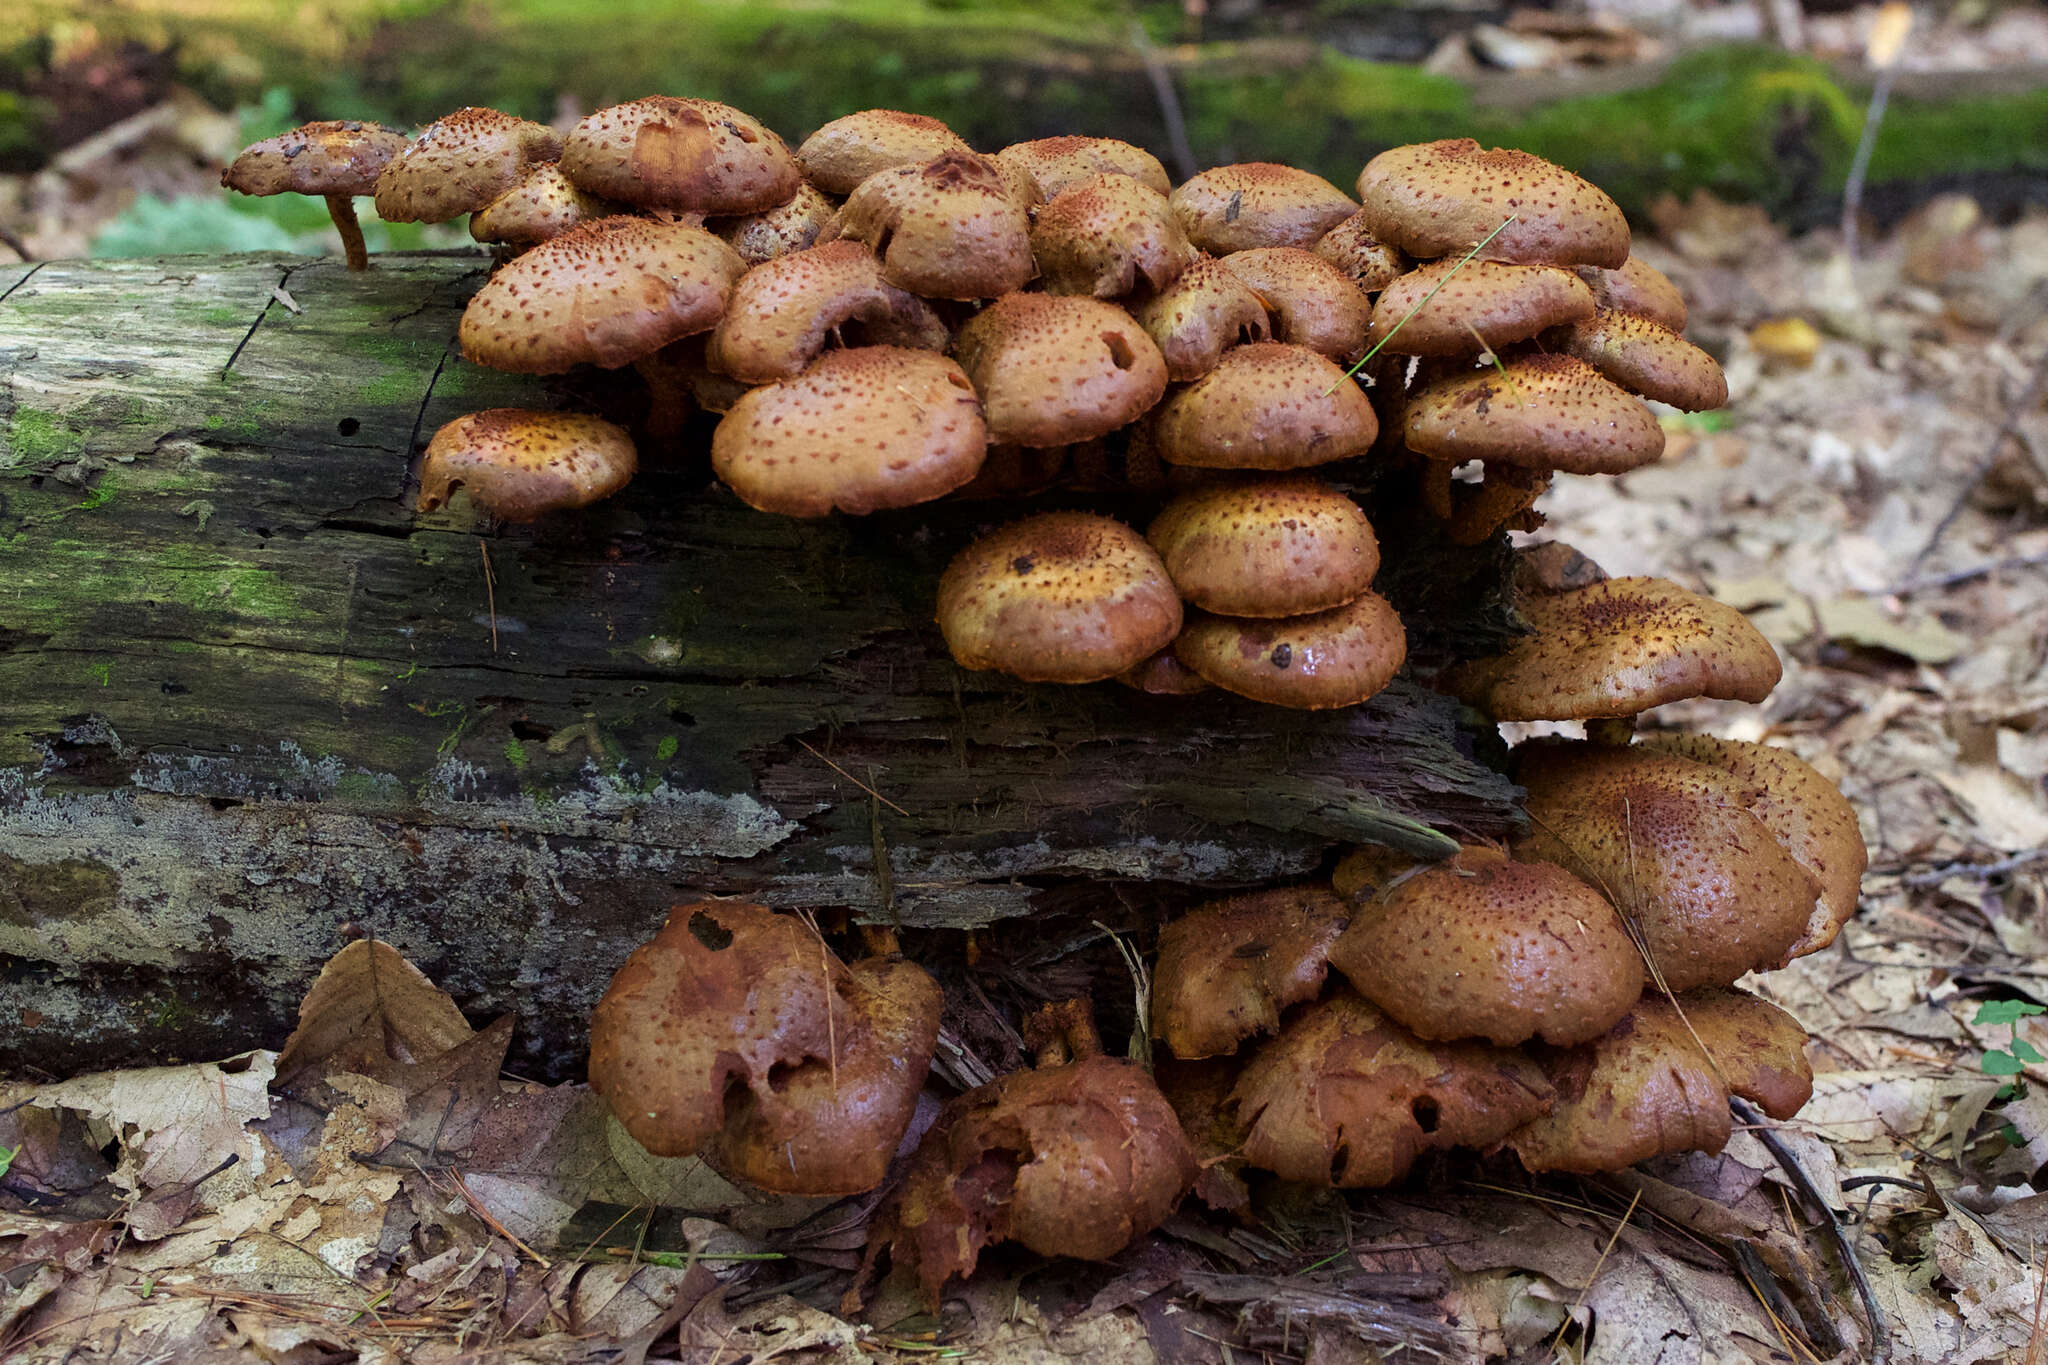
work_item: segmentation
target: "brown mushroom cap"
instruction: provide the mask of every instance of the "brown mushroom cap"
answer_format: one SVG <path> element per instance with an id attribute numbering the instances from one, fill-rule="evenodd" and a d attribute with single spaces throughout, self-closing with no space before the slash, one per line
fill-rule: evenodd
<path id="1" fill-rule="evenodd" d="M 387 222 L 409 221 L 442 222 L 483 208 L 515 185 L 530 167 L 558 159 L 563 143 L 549 127 L 488 108 L 467 107 L 431 123 L 401 153 L 387 162 L 374 188 L 377 214 Z"/>
<path id="2" fill-rule="evenodd" d="M 622 213 L 623 207 L 577 188 L 561 171 L 558 163 L 544 163 L 530 168 L 511 188 L 471 216 L 469 227 L 472 238 L 480 242 L 530 246 L 557 236 L 585 222 Z"/>
<path id="3" fill-rule="evenodd" d="M 750 391 L 731 406 L 712 437 L 711 467 L 745 502 L 761 510 L 797 517 L 820 517 L 836 510 L 857 514 L 923 503 L 963 485 L 980 469 L 987 447 L 987 433 L 971 386 L 956 362 L 934 352 L 883 345 L 828 351 L 797 376 Z"/>
<path id="4" fill-rule="evenodd" d="M 1193 489 L 1170 502 L 1152 522 L 1146 534 L 1185 600 L 1207 611 L 1234 617 L 1284 617 L 1322 611 L 1349 601 L 1369 588 L 1380 563 L 1377 541 L 1364 513 L 1350 497 L 1312 477 L 1268 477 Z"/>
<path id="5" fill-rule="evenodd" d="M 221 175 L 221 186 L 251 196 L 266 196 L 284 193 L 353 196 L 371 194 L 384 167 L 408 147 L 408 139 L 400 132 L 368 121 L 315 121 L 276 136 L 253 143 L 243 149 Z"/>
<path id="6" fill-rule="evenodd" d="M 1580 358 L 1626 389 L 1690 412 L 1723 407 L 1728 397 L 1726 378 L 1720 366 L 1711 356 L 1661 323 L 1640 315 L 1603 309 L 1552 334 L 1550 343 L 1561 352 Z"/>
<path id="7" fill-rule="evenodd" d="M 918 166 L 898 167 L 873 175 L 856 187 L 822 237 L 845 236 L 865 241 L 883 260 L 885 279 L 898 287 L 928 298 L 968 299 L 991 298 L 1011 292 L 1031 279 L 1036 269 L 1031 253 L 1029 214 L 988 159 L 970 152 L 947 153 Z"/>
<path id="8" fill-rule="evenodd" d="M 1375 294 L 1396 278 L 1413 268 L 1406 254 L 1374 237 L 1361 211 L 1335 225 L 1314 244 L 1315 252 L 1336 266 L 1362 293 Z"/>
<path id="9" fill-rule="evenodd" d="M 944 324 L 924 301 L 883 281 L 879 263 L 863 243 L 844 239 L 774 258 L 747 271 L 734 286 L 724 312 L 709 341 L 706 359 L 712 368 L 749 383 L 759 384 L 795 376 L 815 359 L 831 339 L 943 352 L 952 340 Z"/>
<path id="10" fill-rule="evenodd" d="M 1359 206 L 1336 186 L 1306 170 L 1275 163 L 1254 162 L 1215 167 L 1196 176 L 1174 189 L 1169 199 L 1191 242 L 1218 257 L 1237 251 L 1276 246 L 1313 247 L 1322 236 L 1357 210 Z"/>
<path id="11" fill-rule="evenodd" d="M 998 669 L 1029 681 L 1081 683 L 1108 679 L 1140 663 L 1174 638 L 1182 623 L 1181 602 L 1156 554 L 1134 530 L 1109 518 L 1082 512 L 1049 512 L 1009 524 L 965 547 L 948 566 L 939 585 L 937 619 L 955 660 L 969 669 Z"/>
<path id="12" fill-rule="evenodd" d="M 1215 368 L 1225 349 L 1243 342 L 1267 341 L 1271 336 L 1268 312 L 1256 293 L 1238 276 L 1213 257 L 1198 256 L 1171 285 L 1131 305 L 1133 313 L 1160 349 L 1167 364 L 1169 379 L 1180 382 L 1198 379 Z"/>
<path id="13" fill-rule="evenodd" d="M 1497 720 L 1563 720 L 1631 716 L 1667 702 L 1702 697 L 1761 703 L 1780 679 L 1781 665 L 1771 644 L 1740 611 L 1662 579 L 1636 577 L 1605 580 L 1567 591 L 1519 595 L 1516 607 L 1533 631 L 1502 655 L 1460 664 L 1444 673 L 1439 684 Z"/>
<path id="14" fill-rule="evenodd" d="M 1532 337 L 1547 328 L 1594 315 L 1593 293 L 1573 272 L 1556 267 L 1519 265 L 1505 262 L 1444 260 L 1426 264 L 1386 285 L 1373 309 L 1368 341 L 1398 355 L 1464 356 Z"/>
<path id="15" fill-rule="evenodd" d="M 1357 359 L 1365 349 L 1366 330 L 1373 312 L 1372 304 L 1341 270 L 1313 251 L 1297 247 L 1273 247 L 1239 251 L 1222 258 L 1222 264 L 1255 291 L 1275 318 L 1274 336 L 1278 341 L 1300 345 L 1345 362 Z"/>
<path id="16" fill-rule="evenodd" d="M 1047 290 L 1056 294 L 1090 295 L 1102 299 L 1120 298 L 1146 286 L 1155 291 L 1166 287 L 1194 262 L 1198 254 L 1187 241 L 1163 194 L 1124 174 L 1103 173 L 1073 181 L 1037 210 L 1031 233 L 1032 251 Z"/>
<path id="17" fill-rule="evenodd" d="M 1618 268 L 1609 270 L 1591 266 L 1578 266 L 1576 271 L 1592 290 L 1598 307 L 1643 316 L 1675 332 L 1682 332 L 1686 321 L 1687 307 L 1683 294 L 1673 282 L 1658 269 L 1632 256 Z"/>
<path id="18" fill-rule="evenodd" d="M 1628 257 L 1630 238 L 1626 220 L 1612 199 L 1584 179 L 1542 158 L 1518 150 L 1486 149 L 1467 137 L 1393 148 L 1373 158 L 1361 172 L 1357 187 L 1368 227 L 1379 238 L 1422 260 L 1465 252 L 1500 227 L 1481 253 L 1487 258 L 1532 264 L 1622 266 Z"/>
<path id="19" fill-rule="evenodd" d="M 1495 849 L 1468 846 L 1450 860 L 1407 877 L 1382 897 L 1359 904 L 1343 937 L 1330 949 L 1330 960 L 1362 994 L 1422 1039 L 1483 1038 L 1497 1045 L 1512 1045 L 1537 1037 L 1559 1046 L 1584 1042 L 1605 1034 L 1640 997 L 1645 982 L 1639 954 L 1619 914 L 1594 889 L 1554 864 L 1517 862 Z"/>
<path id="20" fill-rule="evenodd" d="M 1584 362 L 1570 356 L 1536 353 L 1513 358 L 1502 369 L 1482 368 L 1430 383 L 1411 398 L 1404 411 L 1403 437 L 1411 451 L 1456 464 L 1473 458 L 1578 474 L 1621 473 L 1658 459 L 1664 448 L 1664 431 L 1648 406 Z"/>
<path id="21" fill-rule="evenodd" d="M 1284 470 L 1304 468 L 1365 454 L 1378 434 L 1378 420 L 1363 390 L 1327 357 L 1303 347 L 1279 343 L 1251 343 L 1226 350 L 1210 373 L 1164 400 L 1153 427 L 1160 457 L 1174 464 L 1211 468 Z"/>
<path id="22" fill-rule="evenodd" d="M 970 145 L 941 121 L 927 116 L 888 109 L 872 109 L 849 114 L 824 124 L 800 145 L 795 156 L 805 178 L 819 189 L 833 195 L 846 196 L 865 179 L 879 171 L 920 164 L 948 152 L 972 152 Z"/>
<path id="23" fill-rule="evenodd" d="M 637 467 L 636 449 L 628 433 L 607 421 L 581 414 L 501 408 L 463 415 L 437 430 L 424 452 L 417 506 L 422 513 L 442 508 L 457 487 L 465 489 L 472 501 L 506 522 L 528 522 L 549 511 L 583 506 L 615 494 L 629 482 Z"/>
<path id="24" fill-rule="evenodd" d="M 745 112 L 714 100 L 654 95 L 601 109 L 583 118 L 562 142 L 562 168 L 574 183 L 594 193 L 638 207 L 718 215 L 756 214 L 790 200 L 802 180 L 794 157 L 779 136 Z"/>
<path id="25" fill-rule="evenodd" d="M 1117 675 L 1117 681 L 1137 691 L 1159 696 L 1190 696 L 1213 690 L 1213 686 L 1180 663 L 1173 653 L 1169 644 L 1145 660 Z"/>
<path id="26" fill-rule="evenodd" d="M 1328 950 L 1349 921 L 1350 911 L 1327 887 L 1305 886 L 1238 895 L 1194 910 L 1168 923 L 1160 935 L 1151 1000 L 1151 1026 L 1156 1037 L 1181 1059 L 1227 1054 L 1256 1033 L 1277 1031 L 1282 1011 L 1318 996 L 1326 976 Z"/>
<path id="27" fill-rule="evenodd" d="M 1102 173 L 1124 174 L 1165 196 L 1172 187 L 1161 163 L 1143 148 L 1112 138 L 1066 135 L 1011 144 L 993 155 L 997 164 L 1018 172 L 1034 186 L 1040 199 L 1050 200 L 1077 181 Z"/>
<path id="28" fill-rule="evenodd" d="M 1342 606 L 1309 615 L 1265 620 L 1193 614 L 1175 642 L 1175 655 L 1188 667 L 1219 687 L 1260 701 L 1301 709 L 1323 709 L 1359 704 L 1384 688 L 1405 661 L 1405 632 L 1399 617 L 1385 599 L 1368 590 Z"/>
<path id="29" fill-rule="evenodd" d="M 1549 1109 L 1552 1089 L 1535 1063 L 1517 1053 L 1473 1042 L 1423 1043 L 1357 995 L 1341 988 L 1294 1017 L 1278 1037 L 1262 1045 L 1246 1065 L 1231 1096 L 1247 1133 L 1242 1152 L 1247 1162 L 1296 1181 L 1326 1186 L 1377 1187 L 1399 1180 L 1425 1151 L 1491 1145 Z"/>
<path id="30" fill-rule="evenodd" d="M 751 266 L 816 245 L 820 237 L 837 212 L 838 202 L 805 182 L 788 202 L 755 214 L 719 219 L 708 226 L 733 247 L 744 262 Z"/>
<path id="31" fill-rule="evenodd" d="M 954 349 L 985 405 L 992 440 L 1040 448 L 1088 440 L 1124 426 L 1152 407 L 1165 392 L 1166 366 L 1155 344 L 1131 316 L 1110 303 L 1087 298 L 1016 292 L 995 300 L 960 329 Z"/>

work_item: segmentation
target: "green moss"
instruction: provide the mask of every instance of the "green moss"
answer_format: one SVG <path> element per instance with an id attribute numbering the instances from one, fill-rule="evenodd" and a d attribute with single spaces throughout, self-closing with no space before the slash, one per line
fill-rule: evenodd
<path id="1" fill-rule="evenodd" d="M 503 750 L 505 757 L 515 770 L 522 769 L 527 765 L 528 755 L 526 747 L 522 741 L 515 737 L 507 741 Z"/>
<path id="2" fill-rule="evenodd" d="M 18 407 L 6 426 L 4 448 L 0 448 L 0 469 L 27 463 L 42 463 L 77 455 L 84 449 L 85 433 L 57 414 Z"/>

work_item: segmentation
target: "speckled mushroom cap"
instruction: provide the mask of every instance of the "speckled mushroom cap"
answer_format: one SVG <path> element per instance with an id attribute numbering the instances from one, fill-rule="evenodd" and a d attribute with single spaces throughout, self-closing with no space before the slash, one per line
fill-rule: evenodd
<path id="1" fill-rule="evenodd" d="M 1246 1064 L 1230 1097 L 1246 1133 L 1241 1153 L 1249 1163 L 1301 1183 L 1352 1188 L 1384 1186 L 1402 1178 L 1424 1152 L 1459 1147 L 1488 1147 L 1549 1109 L 1552 1089 L 1537 1064 L 1518 1053 L 1474 1042 L 1424 1043 L 1350 990 L 1338 989 L 1293 1017 L 1278 1037 L 1262 1045 Z"/>
<path id="2" fill-rule="evenodd" d="M 1578 266 L 1576 271 L 1592 290 L 1598 307 L 1638 315 L 1659 323 L 1674 332 L 1682 332 L 1688 315 L 1684 295 L 1673 282 L 1659 270 L 1636 257 L 1632 256 L 1618 268 L 1610 270 L 1591 266 Z"/>
<path id="3" fill-rule="evenodd" d="M 978 472 L 986 452 L 987 435 L 972 387 L 956 362 L 934 352 L 886 346 L 866 346 L 826 352 L 798 376 L 751 391 L 734 403 L 713 433 L 711 466 L 749 506 L 795 517 L 820 517 L 836 510 L 857 514 L 924 503 L 964 484 Z"/>
<path id="4" fill-rule="evenodd" d="M 948 566 L 939 585 L 937 618 L 952 655 L 964 668 L 1000 670 L 1028 681 L 1083 683 L 1111 678 L 1141 662 L 1171 641 L 1182 626 L 1182 604 L 1156 554 L 1133 529 L 1109 518 L 1082 512 L 1049 512 L 1009 524 L 967 546 Z"/>
<path id="5" fill-rule="evenodd" d="M 1517 859 L 1558 863 L 1598 889 L 1633 922 L 1654 971 L 1671 990 L 1730 985 L 1747 971 L 1782 968 L 1808 928 L 1821 887 L 1816 878 L 1799 864 L 1751 810 L 1761 788 L 1714 767 L 1656 750 L 1572 742 L 1535 742 L 1517 749 L 1517 778 L 1527 789 L 1532 829 L 1513 846 Z"/>
<path id="6" fill-rule="evenodd" d="M 1375 294 L 1396 278 L 1413 268 L 1406 254 L 1374 237 L 1362 213 L 1355 213 L 1330 229 L 1315 244 L 1314 251 L 1341 270 L 1362 293 Z"/>
<path id="7" fill-rule="evenodd" d="M 1501 227 L 1482 252 L 1486 258 L 1530 264 L 1589 265 L 1618 269 L 1628 258 L 1630 238 L 1626 220 L 1612 198 L 1577 175 L 1530 153 L 1508 149 L 1484 149 L 1472 139 L 1452 139 L 1393 148 L 1373 158 L 1361 172 L 1357 187 L 1367 224 L 1376 237 L 1421 260 L 1463 253 Z"/>
<path id="8" fill-rule="evenodd" d="M 632 206 L 719 216 L 757 213 L 788 201 L 796 192 L 801 179 L 795 158 L 779 136 L 748 114 L 714 100 L 654 95 L 601 109 L 583 118 L 562 142 L 562 169 L 579 187 Z"/>
<path id="9" fill-rule="evenodd" d="M 1726 378 L 1719 364 L 1708 354 L 1661 323 L 1639 315 L 1611 310 L 1603 310 L 1551 333 L 1547 339 L 1558 351 L 1580 358 L 1626 389 L 1687 411 L 1704 411 L 1724 406 L 1728 396 Z"/>
<path id="10" fill-rule="evenodd" d="M 1342 361 L 1353 361 L 1363 353 L 1372 304 L 1341 270 L 1311 250 L 1295 247 L 1273 247 L 1238 251 L 1222 258 L 1222 264 L 1254 290 L 1274 317 L 1274 335 L 1277 340 L 1306 347 Z"/>
<path id="11" fill-rule="evenodd" d="M 1804 934 L 1792 945 L 1791 956 L 1804 956 L 1829 945 L 1856 910 L 1868 855 L 1854 808 L 1833 784 L 1786 748 L 1704 735 L 1675 733 L 1644 734 L 1638 746 L 1678 755 L 1719 769 L 1761 791 L 1747 809 L 1773 834 L 1788 853 L 1817 879 L 1822 890 Z"/>
<path id="12" fill-rule="evenodd" d="M 1350 911 L 1327 886 L 1304 886 L 1244 894 L 1200 907 L 1170 922 L 1161 932 L 1151 998 L 1151 1024 L 1154 1035 L 1179 1058 L 1202 1058 L 1233 1052 L 1246 1037 L 1278 1030 L 1282 1012 L 1319 995 L 1326 977 L 1328 950 L 1350 920 Z"/>
<path id="13" fill-rule="evenodd" d="M 707 225 L 751 266 L 816 245 L 823 231 L 837 213 L 838 202 L 805 182 L 788 202 L 758 213 L 718 219 Z"/>
<path id="14" fill-rule="evenodd" d="M 1169 198 L 1191 242 L 1217 256 L 1250 249 L 1279 246 L 1312 247 L 1327 232 L 1355 212 L 1359 206 L 1332 183 L 1305 170 L 1276 163 L 1254 162 L 1214 167 L 1181 184 Z"/>
<path id="15" fill-rule="evenodd" d="M 1234 617 L 1284 617 L 1322 611 L 1345 603 L 1368 589 L 1379 566 L 1379 546 L 1364 513 L 1351 498 L 1317 479 L 1296 476 L 1260 478 L 1193 489 L 1170 501 L 1149 526 L 1147 536 L 1185 600 L 1207 611 Z"/>
<path id="16" fill-rule="evenodd" d="M 528 522 L 550 511 L 583 506 L 615 494 L 629 482 L 637 467 L 637 449 L 626 431 L 595 416 L 499 407 L 459 417 L 437 430 L 423 456 L 417 507 L 423 513 L 440 509 L 458 487 L 465 489 L 472 501 L 506 522 Z"/>
<path id="17" fill-rule="evenodd" d="M 1478 260 L 1463 263 L 1450 260 L 1428 263 L 1388 284 L 1374 306 L 1367 341 L 1399 355 L 1463 356 L 1533 337 L 1547 328 L 1594 315 L 1593 291 L 1571 271 L 1560 268 Z"/>
<path id="18" fill-rule="evenodd" d="M 1182 382 L 1197 379 L 1213 370 L 1227 347 L 1271 338 L 1269 314 L 1256 293 L 1217 259 L 1200 255 L 1170 286 L 1133 304 L 1131 311 L 1161 350 L 1171 380 Z"/>
<path id="19" fill-rule="evenodd" d="M 872 109 L 849 114 L 824 124 L 799 146 L 795 156 L 805 178 L 814 186 L 832 195 L 846 196 L 865 179 L 879 171 L 923 163 L 948 152 L 972 152 L 970 145 L 940 120 L 927 116 L 888 109 Z"/>
<path id="20" fill-rule="evenodd" d="M 587 222 L 522 254 L 493 275 L 468 302 L 458 331 L 464 355 L 474 363 L 521 373 L 559 374 L 582 362 L 616 369 L 681 338 L 714 326 L 744 265 L 725 243 L 701 229 L 640 218 L 614 217 Z"/>
<path id="21" fill-rule="evenodd" d="M 221 175 L 221 186 L 253 197 L 285 193 L 356 196 L 372 193 L 382 169 L 409 145 L 404 134 L 368 121 L 314 121 L 279 135 L 253 143 L 243 149 Z"/>
<path id="22" fill-rule="evenodd" d="M 1095 438 L 1129 423 L 1158 402 L 1166 385 L 1165 364 L 1152 340 L 1129 314 L 1109 303 L 1077 297 L 1016 292 L 996 300 L 960 329 L 954 349 L 985 405 L 992 441 L 1038 447 L 1062 445 Z"/>
<path id="23" fill-rule="evenodd" d="M 1444 688 L 1498 720 L 1576 720 L 1629 716 L 1668 702 L 1699 697 L 1762 703 L 1780 678 L 1782 666 L 1771 644 L 1740 611 L 1663 579 L 1634 577 L 1605 580 L 1562 592 L 1518 595 L 1516 607 L 1533 631 L 1502 655 L 1458 664 L 1439 679 Z"/>
<path id="24" fill-rule="evenodd" d="M 1102 173 L 1122 174 L 1136 180 L 1165 196 L 1172 187 L 1161 162 L 1142 148 L 1114 138 L 1066 135 L 1011 144 L 993 156 L 1000 165 L 1022 173 L 1034 186 L 1040 199 L 1051 200 L 1074 182 Z"/>
<path id="25" fill-rule="evenodd" d="M 1734 990 L 1705 990 L 1679 995 L 1676 1007 L 1659 993 L 1648 994 L 1605 1036 L 1587 1046 L 1548 1055 L 1545 1069 L 1558 1095 L 1555 1109 L 1508 1136 L 1507 1141 L 1529 1171 L 1597 1172 L 1619 1170 L 1656 1156 L 1691 1151 L 1720 1152 L 1731 1132 L 1730 1092 L 1753 1099 L 1775 1118 L 1791 1118 L 1811 1093 L 1811 1073 L 1803 1051 L 1806 1036 L 1791 1016 L 1759 999 Z"/>
<path id="26" fill-rule="evenodd" d="M 1430 383 L 1410 399 L 1404 410 L 1403 438 L 1411 451 L 1458 464 L 1474 458 L 1577 474 L 1621 473 L 1658 459 L 1664 448 L 1664 432 L 1648 406 L 1581 360 L 1569 356 L 1535 353 Z"/>
<path id="27" fill-rule="evenodd" d="M 482 242 L 526 247 L 551 239 L 584 222 L 623 213 L 623 207 L 573 186 L 556 163 L 546 163 L 530 168 L 510 189 L 471 216 L 469 227 L 473 239 Z"/>
<path id="28" fill-rule="evenodd" d="M 1324 709 L 1359 704 L 1384 688 L 1405 661 L 1406 639 L 1401 620 L 1385 599 L 1367 590 L 1344 605 L 1313 614 L 1262 621 L 1194 613 L 1174 643 L 1176 658 L 1218 687 L 1267 703 L 1300 709 Z"/>
<path id="29" fill-rule="evenodd" d="M 1280 343 L 1252 343 L 1226 350 L 1211 373 L 1166 398 L 1153 422 L 1160 457 L 1172 463 L 1207 468 L 1284 470 L 1304 468 L 1365 454 L 1378 434 L 1378 420 L 1363 390 L 1329 359 L 1307 348 Z"/>
<path id="30" fill-rule="evenodd" d="M 952 340 L 943 323 L 924 301 L 883 281 L 879 263 L 863 243 L 844 239 L 772 259 L 748 271 L 734 286 L 724 314 L 710 337 L 706 359 L 711 368 L 754 385 L 792 377 L 811 363 L 842 328 L 858 343 L 944 351 Z"/>
<path id="31" fill-rule="evenodd" d="M 1106 173 L 1075 180 L 1036 210 L 1031 235 L 1032 250 L 1047 291 L 1057 294 L 1091 295 L 1103 299 L 1120 298 L 1146 286 L 1155 291 L 1172 283 L 1197 257 L 1162 194 L 1127 175 Z"/>
<path id="32" fill-rule="evenodd" d="M 386 221 L 442 222 L 483 208 L 515 185 L 531 166 L 559 158 L 562 142 L 549 127 L 488 108 L 466 107 L 431 123 L 405 149 L 386 164 L 374 187 L 376 211 Z"/>
<path id="33" fill-rule="evenodd" d="M 1515 862 L 1497 849 L 1468 846 L 1446 862 L 1407 877 L 1385 895 L 1359 904 L 1343 937 L 1331 948 L 1331 960 L 1359 992 L 1423 1039 L 1483 1038 L 1497 1045 L 1515 1045 L 1536 1036 L 1559 1046 L 1585 1042 L 1605 1034 L 1634 1004 L 1645 986 L 1641 959 L 1618 912 L 1593 889 L 1556 864 Z"/>
<path id="34" fill-rule="evenodd" d="M 885 278 L 896 286 L 928 298 L 967 299 L 992 298 L 1016 290 L 1033 277 L 1036 267 L 1031 254 L 1029 214 L 987 158 L 964 152 L 946 154 L 918 166 L 893 168 L 870 177 L 857 186 L 821 237 L 845 236 L 864 241 L 882 257 Z"/>

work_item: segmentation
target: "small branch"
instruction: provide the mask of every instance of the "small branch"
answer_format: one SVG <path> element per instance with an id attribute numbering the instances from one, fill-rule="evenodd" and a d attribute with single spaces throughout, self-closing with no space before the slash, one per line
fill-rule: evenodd
<path id="1" fill-rule="evenodd" d="M 1987 448 L 1952 504 L 1908 566 L 1908 577 L 1916 574 L 1961 514 L 1975 490 L 1990 473 L 2006 440 L 2015 434 L 2021 419 L 2041 393 L 2044 381 L 2048 379 L 2048 348 L 2044 348 L 2033 368 L 2028 382 L 2020 395 L 2009 407 Z"/>
<path id="2" fill-rule="evenodd" d="M 1199 170 L 1188 136 L 1184 117 L 1170 73 L 1140 21 L 1133 20 L 1131 26 L 1132 42 L 1144 66 L 1158 103 L 1168 138 L 1170 154 L 1175 164 L 1176 179 L 1183 181 L 1193 178 Z"/>
<path id="3" fill-rule="evenodd" d="M 1902 878 L 1902 885 L 1915 888 L 1936 886 L 1953 877 L 1966 877 L 1982 881 L 2006 874 L 2048 859 L 2048 848 L 2034 848 L 1988 863 L 1952 863 L 1939 866 L 1924 872 L 1911 874 Z"/>

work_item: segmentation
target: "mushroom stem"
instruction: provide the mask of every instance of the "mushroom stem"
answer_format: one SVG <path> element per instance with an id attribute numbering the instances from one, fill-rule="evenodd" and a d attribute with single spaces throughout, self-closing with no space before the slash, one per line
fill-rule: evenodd
<path id="1" fill-rule="evenodd" d="M 645 422 L 645 431 L 648 438 L 657 441 L 671 441 L 681 435 L 692 408 L 692 403 L 680 360 L 668 354 L 668 347 L 634 361 L 634 367 L 646 383 L 650 392 L 650 403 Z"/>
<path id="2" fill-rule="evenodd" d="M 1585 722 L 1586 738 L 1592 743 L 1609 747 L 1627 747 L 1632 743 L 1637 723 L 1637 715 L 1590 719 Z"/>
<path id="3" fill-rule="evenodd" d="M 1101 1041 L 1088 1003 L 1079 997 L 1043 1005 L 1028 1018 L 1025 1025 L 1025 1041 L 1033 1050 L 1036 1063 L 1040 1067 L 1066 1064 L 1102 1054 Z"/>
<path id="4" fill-rule="evenodd" d="M 869 957 L 884 958 L 899 956 L 902 950 L 896 931 L 893 927 L 877 925 L 863 924 L 857 927 L 864 949 Z"/>
<path id="5" fill-rule="evenodd" d="M 370 268 L 365 244 L 351 196 L 343 194 L 329 194 L 324 197 L 332 220 L 342 239 L 348 270 L 361 271 Z"/>

